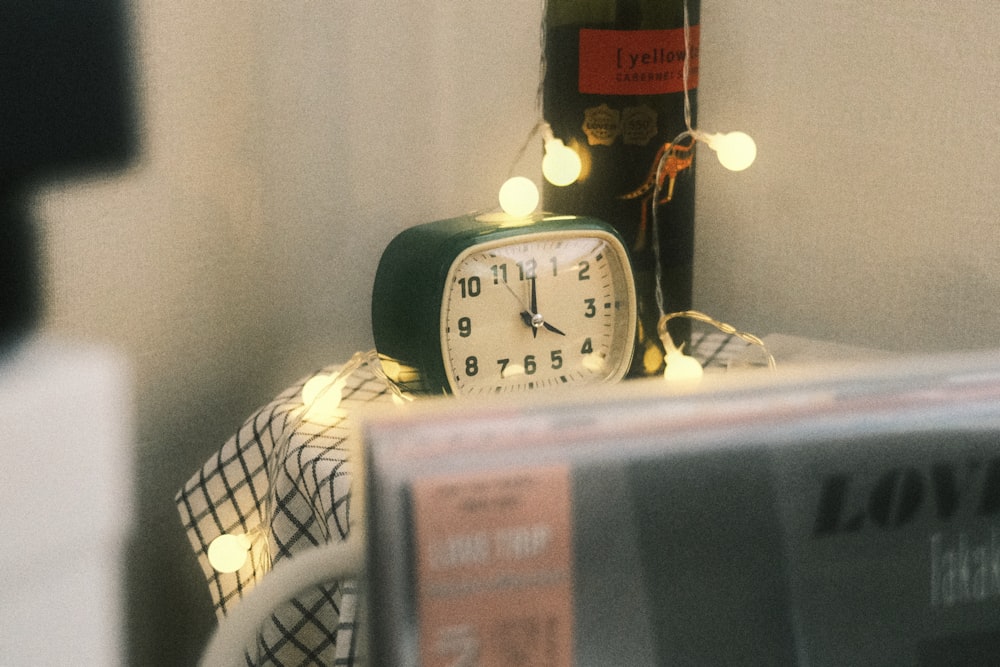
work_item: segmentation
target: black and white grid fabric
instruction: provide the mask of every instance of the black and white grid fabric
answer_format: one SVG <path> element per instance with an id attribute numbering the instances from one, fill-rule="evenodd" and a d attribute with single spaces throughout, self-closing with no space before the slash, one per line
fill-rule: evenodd
<path id="1" fill-rule="evenodd" d="M 270 564 L 308 547 L 348 537 L 351 516 L 350 415 L 365 405 L 384 403 L 387 410 L 396 409 L 386 385 L 364 365 L 347 376 L 340 406 L 330 413 L 304 412 L 302 389 L 308 376 L 252 415 L 232 438 L 180 490 L 175 498 L 185 529 L 205 575 L 219 621 L 267 573 Z M 353 580 L 324 585 L 276 610 L 259 634 L 256 648 L 247 655 L 247 665 L 354 665 L 356 587 Z M 247 534 L 251 541 L 251 558 L 235 573 L 217 573 L 208 561 L 208 547 L 216 537 L 226 534 Z M 284 458 L 276 468 L 272 501 L 268 467 L 275 456 Z M 320 374 L 334 375 L 340 366 L 324 368 Z"/>
<path id="2" fill-rule="evenodd" d="M 186 531 L 208 584 L 219 622 L 265 575 L 271 564 L 311 546 L 347 538 L 351 517 L 351 464 L 348 459 L 355 444 L 350 442 L 354 426 L 350 420 L 361 408 L 399 410 L 385 382 L 364 365 L 347 376 L 340 405 L 329 413 L 305 411 L 302 388 L 313 376 L 302 379 L 252 415 L 232 438 L 188 481 L 175 498 Z M 323 585 L 275 610 L 246 656 L 248 665 L 286 666 L 327 665 L 356 666 L 356 586 L 352 580 Z M 722 370 L 747 350 L 747 344 L 729 335 L 713 332 L 692 335 L 690 351 L 709 370 Z M 222 534 L 248 534 L 251 538 L 251 558 L 235 573 L 218 573 L 208 562 L 208 546 Z M 335 375 L 341 367 L 335 364 L 314 375 Z M 271 467 L 274 487 L 270 486 L 269 464 L 278 457 L 280 465 Z M 357 522 L 362 508 L 355 508 Z"/>

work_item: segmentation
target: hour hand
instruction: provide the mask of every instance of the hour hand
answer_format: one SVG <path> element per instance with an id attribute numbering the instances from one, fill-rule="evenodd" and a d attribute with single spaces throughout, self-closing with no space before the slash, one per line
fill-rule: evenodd
<path id="1" fill-rule="evenodd" d="M 533 314 L 527 311 L 522 311 L 520 314 L 521 318 L 525 325 L 532 328 L 533 337 L 537 337 L 537 333 L 539 328 L 543 327 L 547 330 L 556 334 L 565 336 L 566 334 L 558 328 L 545 320 L 541 314 L 537 313 Z"/>
<path id="2" fill-rule="evenodd" d="M 565 336 L 566 334 L 562 331 L 551 324 L 547 322 L 543 321 L 543 326 L 549 331 L 561 335 Z"/>

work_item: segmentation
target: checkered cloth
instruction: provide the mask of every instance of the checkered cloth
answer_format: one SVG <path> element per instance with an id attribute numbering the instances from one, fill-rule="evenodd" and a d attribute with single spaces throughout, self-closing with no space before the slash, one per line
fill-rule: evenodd
<path id="1" fill-rule="evenodd" d="M 299 550 L 334 540 L 344 540 L 349 533 L 351 477 L 348 440 L 352 431 L 349 415 L 364 404 L 385 403 L 387 409 L 395 409 L 386 384 L 364 366 L 347 376 L 340 407 L 328 414 L 303 411 L 302 388 L 312 375 L 301 380 L 251 416 L 238 431 L 178 493 L 175 499 L 185 528 L 208 583 L 219 621 L 269 569 L 269 562 L 277 562 Z M 247 654 L 247 665 L 354 665 L 356 583 L 345 581 L 322 586 L 276 610 L 260 633 L 255 649 Z M 208 547 L 215 538 L 226 533 L 251 535 L 251 557 L 241 569 L 231 574 L 216 572 L 208 562 Z M 270 502 L 269 460 L 283 454 L 283 464 L 275 467 L 273 498 Z M 313 375 L 335 375 L 341 366 L 331 366 Z"/>
<path id="2" fill-rule="evenodd" d="M 302 379 L 251 416 L 237 432 L 178 493 L 175 499 L 185 528 L 208 583 L 219 621 L 264 576 L 271 563 L 311 546 L 346 538 L 349 533 L 351 469 L 348 460 L 352 427 L 350 415 L 363 405 L 383 403 L 387 410 L 396 409 L 386 383 L 364 365 L 348 376 L 339 407 L 330 414 L 303 414 L 302 388 L 312 376 Z M 356 627 L 356 590 L 354 581 L 341 581 L 322 586 L 274 611 L 246 658 L 248 665 L 296 666 L 301 665 L 355 665 Z M 216 572 L 208 562 L 207 548 L 215 538 L 226 533 L 260 535 L 252 541 L 250 560 L 238 571 L 230 574 Z M 713 332 L 693 335 L 690 352 L 709 369 L 722 369 L 745 352 L 748 345 L 730 336 Z M 269 461 L 281 457 L 280 466 L 272 466 L 274 488 L 270 488 Z M 342 367 L 332 365 L 316 374 L 333 375 Z"/>

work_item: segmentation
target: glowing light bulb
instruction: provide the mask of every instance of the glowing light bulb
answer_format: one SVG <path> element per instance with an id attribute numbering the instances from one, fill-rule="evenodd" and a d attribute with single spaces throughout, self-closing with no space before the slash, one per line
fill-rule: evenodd
<path id="1" fill-rule="evenodd" d="M 323 414 L 330 414 L 339 407 L 342 397 L 342 391 L 346 384 L 346 378 L 337 379 L 335 375 L 320 374 L 315 376 L 305 383 L 302 392 L 303 403 L 310 413 Z"/>
<path id="2" fill-rule="evenodd" d="M 755 161 L 757 150 L 756 145 L 752 137 L 743 132 L 737 131 L 724 134 L 703 135 L 697 138 L 704 140 L 709 147 L 715 150 L 720 163 L 726 168 L 732 171 L 742 171 L 749 167 Z"/>
<path id="3" fill-rule="evenodd" d="M 566 146 L 561 139 L 553 138 L 545 140 L 545 152 L 541 166 L 544 177 L 552 184 L 556 186 L 566 186 L 572 184 L 579 178 L 582 168 L 582 163 L 578 154 L 571 148 Z"/>
<path id="4" fill-rule="evenodd" d="M 689 382 L 701 380 L 704 372 L 703 368 L 699 362 L 691 356 L 683 354 L 680 349 L 675 348 L 671 348 L 666 351 L 665 361 L 666 365 L 664 372 L 664 379 L 669 382 Z"/>
<path id="5" fill-rule="evenodd" d="M 233 573 L 242 568 L 249 558 L 250 540 L 245 534 L 224 534 L 214 539 L 209 545 L 207 554 L 210 565 L 217 571 L 223 573 Z"/>
<path id="6" fill-rule="evenodd" d="M 499 189 L 499 203 L 504 212 L 514 217 L 520 218 L 529 216 L 537 208 L 539 201 L 539 193 L 537 187 L 530 179 L 520 176 L 509 178 Z"/>

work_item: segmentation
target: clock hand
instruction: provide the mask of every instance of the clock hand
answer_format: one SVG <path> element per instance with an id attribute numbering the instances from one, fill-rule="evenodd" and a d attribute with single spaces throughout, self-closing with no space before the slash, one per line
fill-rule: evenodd
<path id="1" fill-rule="evenodd" d="M 562 331 L 549 323 L 543 321 L 543 326 L 548 330 L 556 334 L 565 336 L 566 334 Z"/>
<path id="2" fill-rule="evenodd" d="M 545 321 L 543 317 L 537 312 L 537 290 L 535 279 L 531 277 L 530 282 L 530 307 L 526 308 L 520 298 L 507 282 L 502 283 L 504 286 L 525 310 L 521 311 L 520 316 L 524 324 L 532 328 L 533 337 L 536 337 L 538 328 L 543 327 L 556 334 L 565 336 L 565 333 L 553 325 Z"/>
<path id="3" fill-rule="evenodd" d="M 530 313 L 526 312 L 522 314 L 522 318 L 525 323 L 532 325 L 533 337 L 537 337 L 537 330 L 543 326 L 549 331 L 565 337 L 565 333 L 553 325 L 545 321 L 543 317 L 538 311 L 536 278 L 532 277 L 530 280 Z"/>
<path id="4" fill-rule="evenodd" d="M 531 321 L 533 337 L 537 337 L 538 327 L 544 322 L 538 312 L 537 303 L 537 297 L 536 280 L 533 275 L 530 279 L 530 311 L 532 315 Z"/>
<path id="5" fill-rule="evenodd" d="M 525 325 L 534 328 L 539 325 L 534 324 L 538 316 L 532 312 L 524 303 L 510 285 L 504 280 L 503 285 L 523 309 L 519 314 Z"/>

